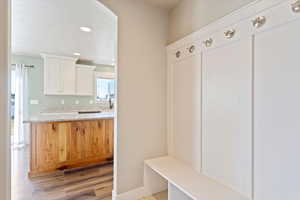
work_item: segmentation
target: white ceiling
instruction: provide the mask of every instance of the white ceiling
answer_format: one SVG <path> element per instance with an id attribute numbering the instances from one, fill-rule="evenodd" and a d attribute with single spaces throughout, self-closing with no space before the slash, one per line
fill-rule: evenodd
<path id="1" fill-rule="evenodd" d="M 156 6 L 168 9 L 171 9 L 177 5 L 181 0 L 143 0 L 146 1 L 148 3 L 153 5 Z"/>
<path id="2" fill-rule="evenodd" d="M 37 56 L 41 53 L 47 53 L 68 56 L 73 56 L 74 51 L 81 53 L 80 59 L 89 60 L 99 64 L 113 64 L 115 60 L 116 26 L 116 19 L 111 13 L 95 0 L 13 0 L 12 21 L 12 50 L 14 54 L 30 55 Z M 93 31 L 89 33 L 79 31 L 81 26 L 91 27 Z"/>

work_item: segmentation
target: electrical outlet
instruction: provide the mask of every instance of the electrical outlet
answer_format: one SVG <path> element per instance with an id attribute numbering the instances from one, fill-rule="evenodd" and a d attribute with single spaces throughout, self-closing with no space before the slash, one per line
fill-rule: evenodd
<path id="1" fill-rule="evenodd" d="M 92 104 L 94 103 L 93 100 L 90 100 L 89 103 Z"/>
<path id="2" fill-rule="evenodd" d="M 30 104 L 33 105 L 38 105 L 39 104 L 39 100 L 32 99 L 31 101 L 30 99 Z"/>
<path id="3" fill-rule="evenodd" d="M 61 102 L 62 105 L 66 104 L 65 103 L 64 99 L 62 99 Z"/>
<path id="4" fill-rule="evenodd" d="M 79 100 L 76 100 L 75 103 L 77 105 L 80 103 Z"/>

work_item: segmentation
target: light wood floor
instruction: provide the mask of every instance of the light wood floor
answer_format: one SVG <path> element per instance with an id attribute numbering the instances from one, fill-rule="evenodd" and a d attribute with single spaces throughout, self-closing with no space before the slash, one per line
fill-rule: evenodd
<path id="1" fill-rule="evenodd" d="M 168 191 L 165 191 L 155 194 L 152 196 L 142 198 L 139 200 L 168 200 Z"/>
<path id="2" fill-rule="evenodd" d="M 159 193 L 158 193 L 154 195 L 153 195 L 156 200 L 168 200 L 168 191 L 164 191 Z"/>
<path id="3" fill-rule="evenodd" d="M 113 180 L 113 164 L 108 164 L 87 169 L 83 169 L 75 171 L 63 172 L 58 172 L 35 178 L 31 180 L 27 176 L 29 164 L 29 153 L 28 148 L 18 150 L 12 150 L 12 200 L 107 200 L 111 199 L 112 186 Z"/>

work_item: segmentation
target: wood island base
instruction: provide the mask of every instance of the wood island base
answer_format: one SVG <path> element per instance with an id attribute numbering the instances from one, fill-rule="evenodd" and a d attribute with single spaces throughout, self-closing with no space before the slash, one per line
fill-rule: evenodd
<path id="1" fill-rule="evenodd" d="M 30 168 L 29 177 L 37 176 L 42 174 L 56 171 L 81 167 L 104 163 L 113 160 L 114 119 L 98 119 L 96 120 L 79 121 L 57 122 L 47 122 L 31 123 L 31 137 Z"/>

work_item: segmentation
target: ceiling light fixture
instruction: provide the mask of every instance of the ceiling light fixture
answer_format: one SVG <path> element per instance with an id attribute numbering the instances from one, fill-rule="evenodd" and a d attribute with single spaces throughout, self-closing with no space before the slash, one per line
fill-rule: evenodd
<path id="1" fill-rule="evenodd" d="M 93 30 L 89 27 L 80 27 L 80 30 L 84 32 L 91 32 Z"/>
<path id="2" fill-rule="evenodd" d="M 80 56 L 82 54 L 75 52 L 74 55 L 76 56 Z"/>

